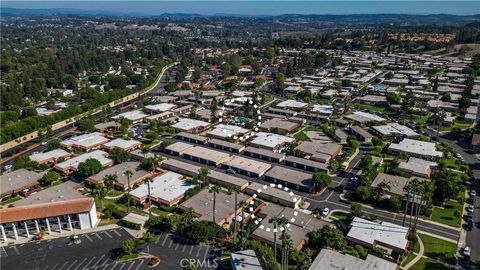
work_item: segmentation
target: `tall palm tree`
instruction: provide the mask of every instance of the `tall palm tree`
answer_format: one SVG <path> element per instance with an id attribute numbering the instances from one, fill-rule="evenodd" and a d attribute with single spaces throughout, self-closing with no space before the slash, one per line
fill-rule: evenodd
<path id="1" fill-rule="evenodd" d="M 130 178 L 133 176 L 133 172 L 131 170 L 127 170 L 125 173 L 125 174 L 127 177 L 127 203 L 128 209 L 127 207 L 127 212 L 130 213 L 130 192 L 131 188 L 130 183 Z"/>
<path id="2" fill-rule="evenodd" d="M 409 207 L 410 198 L 412 190 L 412 182 L 409 180 L 406 184 L 403 189 L 403 192 L 406 192 L 405 200 L 404 217 L 403 216 L 402 226 L 405 226 L 406 217 L 408 212 L 408 205 Z"/>
<path id="3" fill-rule="evenodd" d="M 412 197 L 413 195 L 412 202 L 412 206 L 410 210 L 409 228 L 410 230 L 412 226 L 412 222 L 414 218 L 414 212 L 417 207 L 419 202 L 417 200 L 419 199 L 420 189 L 421 188 L 420 185 L 421 185 L 420 181 L 416 178 L 415 178 L 411 181 L 412 183 Z"/>
<path id="4" fill-rule="evenodd" d="M 237 204 L 238 206 L 237 197 L 239 196 L 237 196 L 240 191 L 240 188 L 235 186 L 235 187 L 230 188 L 230 191 L 234 193 L 234 209 L 233 207 L 234 213 L 233 211 L 234 215 L 232 220 L 233 228 L 233 235 L 236 235 L 236 230 L 237 230 L 236 226 L 236 222 Z"/>
<path id="5" fill-rule="evenodd" d="M 276 261 L 277 255 L 277 236 L 278 226 L 281 227 L 285 226 L 288 222 L 288 220 L 284 217 L 279 216 L 275 216 L 269 219 L 270 224 L 271 223 L 273 223 L 274 231 L 273 229 L 274 237 L 274 257 Z M 283 233 L 284 229 L 282 232 Z"/>
<path id="6" fill-rule="evenodd" d="M 195 218 L 195 214 L 196 214 L 193 208 L 191 207 L 189 207 L 184 210 L 180 217 L 180 220 L 183 222 L 189 223 Z"/>
<path id="7" fill-rule="evenodd" d="M 215 213 L 216 211 L 216 193 L 217 195 L 220 191 L 220 187 L 216 186 L 217 185 L 212 185 L 209 190 L 210 193 L 213 193 L 213 222 L 216 223 Z"/>
<path id="8" fill-rule="evenodd" d="M 148 207 L 149 213 L 149 220 L 151 217 L 151 205 L 152 207 L 151 202 L 152 202 L 151 197 L 151 192 L 150 183 L 153 182 L 153 178 L 151 177 L 147 177 L 144 179 L 144 183 L 148 184 L 147 185 L 148 192 L 148 196 L 149 208 Z"/>
<path id="9" fill-rule="evenodd" d="M 248 203 L 244 201 L 241 201 L 238 205 L 241 210 L 242 208 L 242 213 L 241 228 L 242 236 L 244 232 L 244 218 L 245 208 L 248 207 Z"/>
<path id="10" fill-rule="evenodd" d="M 290 235 L 285 232 L 285 229 L 282 233 L 281 237 L 280 235 L 280 239 L 282 242 L 282 250 L 283 248 L 282 257 L 282 266 L 283 270 L 288 270 L 289 252 L 290 249 L 293 249 L 293 242 Z"/>
<path id="11" fill-rule="evenodd" d="M 107 192 L 107 188 L 103 185 L 97 185 L 93 190 L 92 192 L 94 196 L 98 198 L 101 202 L 101 209 L 103 212 L 104 208 L 104 199 L 106 196 Z"/>
<path id="12" fill-rule="evenodd" d="M 108 174 L 103 178 L 104 182 L 104 183 L 108 190 L 112 189 L 114 184 L 117 180 L 118 179 L 118 175 L 116 174 Z"/>
<path id="13" fill-rule="evenodd" d="M 207 168 L 201 168 L 198 173 L 198 180 L 201 180 L 202 182 L 201 186 L 202 188 L 206 186 L 208 183 L 207 177 L 209 173 L 209 169 Z"/>

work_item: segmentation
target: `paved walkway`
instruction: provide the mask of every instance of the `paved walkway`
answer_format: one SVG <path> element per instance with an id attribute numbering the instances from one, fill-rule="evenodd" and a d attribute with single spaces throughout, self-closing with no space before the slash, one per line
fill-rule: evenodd
<path id="1" fill-rule="evenodd" d="M 420 260 L 423 256 L 424 252 L 424 247 L 423 243 L 421 239 L 417 233 L 417 240 L 419 241 L 420 249 L 418 253 L 413 253 L 417 255 L 417 256 L 404 267 L 403 266 L 403 270 L 407 270 Z"/>

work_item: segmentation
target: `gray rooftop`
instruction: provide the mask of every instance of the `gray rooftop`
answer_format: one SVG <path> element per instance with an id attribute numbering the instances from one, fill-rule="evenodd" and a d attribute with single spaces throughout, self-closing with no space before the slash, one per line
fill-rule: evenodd
<path id="1" fill-rule="evenodd" d="M 72 181 L 67 181 L 59 185 L 54 186 L 31 195 L 27 198 L 18 201 L 13 203 L 14 206 L 21 206 L 39 204 L 44 203 L 64 201 L 81 198 L 85 198 L 85 196 L 81 194 L 79 190 L 83 189 L 80 184 Z"/>
<path id="2" fill-rule="evenodd" d="M 7 195 L 13 192 L 18 192 L 26 188 L 36 185 L 41 178 L 45 172 L 39 173 L 32 171 L 27 170 L 22 168 L 23 169 L 16 170 L 9 173 L 4 174 L 0 176 L 0 183 L 2 197 L 3 196 Z"/>
<path id="3" fill-rule="evenodd" d="M 397 270 L 397 264 L 378 257 L 369 254 L 365 260 L 346 254 L 343 254 L 337 251 L 329 249 L 323 248 L 313 262 L 308 270 L 337 270 L 341 269 L 350 270 Z"/>

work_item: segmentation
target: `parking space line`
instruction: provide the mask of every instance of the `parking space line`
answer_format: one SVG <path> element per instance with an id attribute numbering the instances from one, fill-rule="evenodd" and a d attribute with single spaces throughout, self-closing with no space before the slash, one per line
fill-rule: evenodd
<path id="1" fill-rule="evenodd" d="M 141 267 L 144 261 L 142 260 L 140 260 L 140 263 L 138 265 L 134 270 L 138 270 L 140 267 L 140 265 Z"/>
<path id="2" fill-rule="evenodd" d="M 88 235 L 89 234 L 84 234 L 84 235 L 90 242 L 94 242 L 93 241 Z"/>
<path id="3" fill-rule="evenodd" d="M 192 253 L 194 246 L 195 245 L 192 245 L 189 253 L 190 255 Z"/>
<path id="4" fill-rule="evenodd" d="M 77 267 L 76 267 L 72 270 L 76 270 L 89 258 L 84 258 L 80 263 L 78 263 Z"/>
<path id="5" fill-rule="evenodd" d="M 95 233 L 92 235 L 98 236 L 96 237 L 100 239 L 98 240 L 102 240 L 104 239 L 100 237 L 99 234 Z"/>
<path id="6" fill-rule="evenodd" d="M 200 252 L 203 247 L 203 246 L 200 245 L 198 250 L 197 251 L 196 257 L 198 257 Z"/>
<path id="7" fill-rule="evenodd" d="M 121 270 L 126 264 L 124 262 L 118 270 Z"/>
<path id="8" fill-rule="evenodd" d="M 75 263 L 79 260 L 74 260 L 76 261 L 73 261 L 69 267 L 65 269 L 68 270 L 73 266 L 76 264 Z"/>
<path id="9" fill-rule="evenodd" d="M 176 251 L 180 245 L 180 242 L 177 242 L 175 248 Z"/>
<path id="10" fill-rule="evenodd" d="M 117 236 L 121 237 L 122 236 L 117 230 L 113 230 L 111 231 L 117 235 Z"/>
<path id="11" fill-rule="evenodd" d="M 93 265 L 95 268 L 96 269 L 100 267 L 103 267 L 107 262 L 108 264 L 109 259 L 107 257 L 105 261 L 103 259 L 99 260 L 96 264 Z M 103 258 L 105 256 L 104 254 Z M 103 263 L 100 262 L 104 261 L 103 262 Z"/>
<path id="12" fill-rule="evenodd" d="M 205 254 L 203 258 L 204 262 L 205 261 L 208 255 L 209 251 L 209 249 L 211 248 L 207 247 L 205 253 Z"/>
<path id="13" fill-rule="evenodd" d="M 12 247 L 16 254 L 19 255 L 20 255 L 20 253 L 17 248 L 18 247 L 14 246 Z"/>
<path id="14" fill-rule="evenodd" d="M 48 264 L 43 270 L 48 270 L 46 269 L 53 270 L 58 266 L 58 265 L 59 264 L 55 264 L 53 267 L 49 268 Z"/>
<path id="15" fill-rule="evenodd" d="M 7 257 L 8 257 L 8 255 L 4 247 L 1 247 L 0 250 L 0 258 Z"/>
<path id="16" fill-rule="evenodd" d="M 182 253 L 185 252 L 185 248 L 187 247 L 186 242 L 183 246 L 182 251 Z"/>
<path id="17" fill-rule="evenodd" d="M 108 237 L 113 239 L 113 238 L 107 231 L 103 231 L 103 233 L 107 235 Z"/>
<path id="18" fill-rule="evenodd" d="M 97 257 L 95 256 L 93 257 L 92 257 L 88 263 L 82 268 L 85 269 L 86 269 L 89 264 Z"/>
<path id="19" fill-rule="evenodd" d="M 60 270 L 68 264 L 68 261 L 64 263 L 59 269 Z"/>
<path id="20" fill-rule="evenodd" d="M 102 261 L 105 256 L 106 255 L 102 255 L 102 257 L 100 257 L 100 259 L 95 262 L 91 267 L 96 267 L 96 265 L 100 264 L 98 263 Z"/>
<path id="21" fill-rule="evenodd" d="M 135 263 L 135 262 L 134 260 L 126 270 L 130 270 L 133 266 Z"/>
<path id="22" fill-rule="evenodd" d="M 173 243 L 173 238 L 172 240 L 171 238 L 170 243 L 168 247 L 168 248 L 172 248 L 171 247 Z"/>
<path id="23" fill-rule="evenodd" d="M 166 236 L 162 244 L 162 246 L 164 246 L 166 241 L 169 237 L 169 236 L 167 233 Z"/>

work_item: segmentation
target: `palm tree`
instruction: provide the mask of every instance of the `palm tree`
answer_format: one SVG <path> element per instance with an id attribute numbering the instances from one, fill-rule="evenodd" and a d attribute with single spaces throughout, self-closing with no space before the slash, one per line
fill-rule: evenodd
<path id="1" fill-rule="evenodd" d="M 213 222 L 216 223 L 215 215 L 216 209 L 216 193 L 217 195 L 220 191 L 220 187 L 216 186 L 217 185 L 212 185 L 209 190 L 210 193 L 213 193 Z"/>
<path id="2" fill-rule="evenodd" d="M 238 205 L 242 210 L 242 215 L 241 226 L 241 230 L 243 236 L 244 230 L 244 218 L 245 208 L 248 207 L 248 203 L 244 201 L 241 201 Z"/>
<path id="3" fill-rule="evenodd" d="M 380 200 L 380 198 L 382 198 L 385 193 L 385 189 L 386 190 L 390 191 L 391 188 L 390 183 L 388 183 L 384 181 L 383 181 L 379 183 L 375 190 L 374 197 L 377 199 L 375 200 Z"/>
<path id="4" fill-rule="evenodd" d="M 101 200 L 101 206 L 102 212 L 104 209 L 104 198 L 106 197 L 107 193 L 107 188 L 103 185 L 97 185 L 93 190 L 92 192 L 94 196 Z"/>
<path id="5" fill-rule="evenodd" d="M 412 197 L 413 195 L 412 202 L 412 206 L 410 210 L 409 229 L 411 229 L 413 219 L 414 211 L 418 206 L 417 198 L 418 200 L 420 196 L 418 196 L 420 193 L 420 185 L 421 185 L 420 181 L 416 178 L 415 178 L 411 181 L 412 185 Z"/>
<path id="6" fill-rule="evenodd" d="M 146 177 L 144 180 L 144 181 L 147 185 L 148 193 L 149 211 L 149 220 L 151 217 L 151 192 L 150 183 L 153 182 L 153 178 L 151 177 Z"/>
<path id="7" fill-rule="evenodd" d="M 282 227 L 288 223 L 288 221 L 285 217 L 275 216 L 269 219 L 270 224 L 271 223 L 273 223 L 274 228 L 273 233 L 274 231 L 274 257 L 276 260 L 277 256 L 277 228 L 278 224 L 281 228 Z M 284 229 L 282 232 L 283 233 Z"/>
<path id="8" fill-rule="evenodd" d="M 402 226 L 405 226 L 406 217 L 407 215 L 410 198 L 412 190 L 412 184 L 410 180 L 406 183 L 406 184 L 403 189 L 403 192 L 406 192 L 405 201 L 404 215 L 402 223 Z"/>
<path id="9" fill-rule="evenodd" d="M 191 207 L 189 207 L 184 210 L 180 217 L 180 220 L 183 222 L 189 223 L 190 222 L 195 218 L 195 212 L 193 208 Z"/>
<path id="10" fill-rule="evenodd" d="M 130 213 L 130 191 L 131 187 L 130 184 L 130 179 L 133 175 L 133 172 L 131 170 L 127 170 L 125 173 L 125 174 L 127 177 L 127 204 L 128 208 L 127 208 L 128 213 Z"/>
<path id="11" fill-rule="evenodd" d="M 149 245 L 154 242 L 155 242 L 156 239 L 154 235 L 151 233 L 147 231 L 148 232 L 143 233 L 142 238 L 143 242 L 146 244 L 147 248 L 147 253 L 149 253 Z"/>
<path id="12" fill-rule="evenodd" d="M 233 211 L 234 215 L 232 220 L 233 228 L 233 234 L 236 235 L 236 220 L 237 204 L 238 206 L 237 200 L 237 196 L 240 191 L 240 188 L 235 186 L 231 188 L 230 187 L 230 191 L 234 193 L 234 213 Z"/>
<path id="13" fill-rule="evenodd" d="M 146 156 L 148 153 L 150 149 L 151 148 L 147 145 L 142 145 L 140 149 L 141 153 L 145 156 L 143 157 L 146 158 Z"/>
<path id="14" fill-rule="evenodd" d="M 198 176 L 198 180 L 201 180 L 202 182 L 201 186 L 202 188 L 208 184 L 207 179 L 207 177 L 209 173 L 209 169 L 207 168 L 201 168 L 197 174 Z"/>
<path id="15" fill-rule="evenodd" d="M 104 178 L 103 178 L 105 185 L 106 186 L 108 190 L 112 189 L 114 184 L 117 180 L 118 179 L 118 175 L 116 174 L 108 174 L 107 176 L 106 174 Z"/>
<path id="16" fill-rule="evenodd" d="M 280 239 L 282 242 L 282 247 L 283 251 L 282 254 L 282 267 L 284 270 L 288 270 L 289 252 L 289 250 L 293 248 L 293 242 L 290 235 L 285 232 L 286 231 L 285 229 L 282 233 L 281 237 L 280 235 Z"/>

